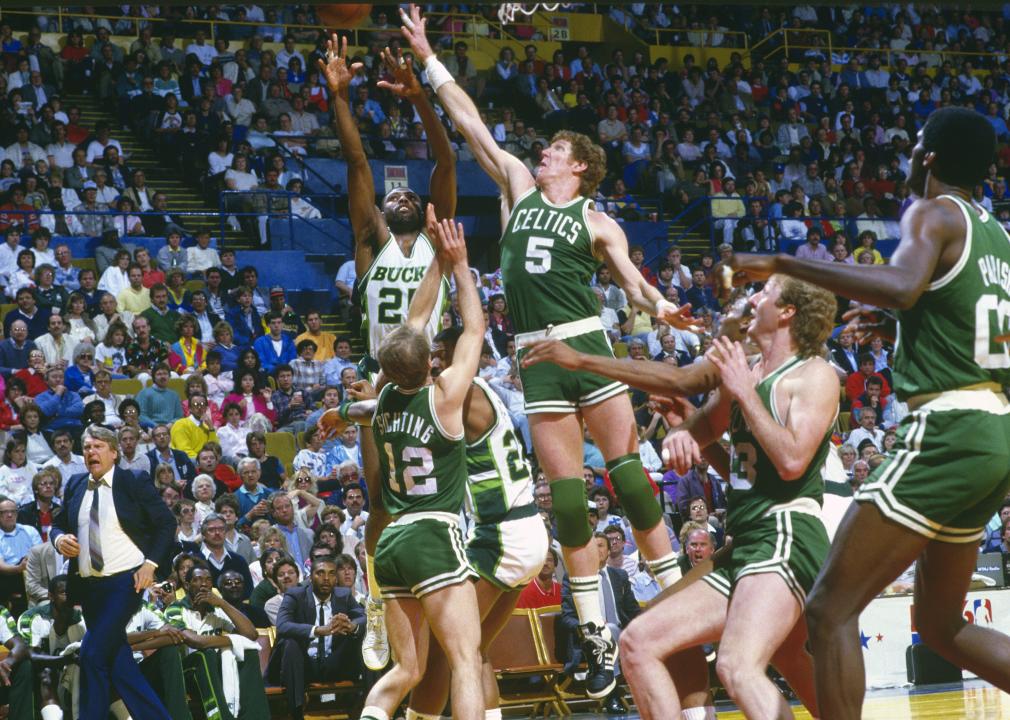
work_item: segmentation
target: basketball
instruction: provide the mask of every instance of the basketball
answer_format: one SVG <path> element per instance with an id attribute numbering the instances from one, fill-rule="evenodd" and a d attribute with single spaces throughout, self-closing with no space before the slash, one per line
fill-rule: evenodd
<path id="1" fill-rule="evenodd" d="M 335 437 L 343 432 L 351 423 L 341 417 L 338 408 L 332 408 L 325 411 L 319 419 L 318 424 L 321 438 L 328 439 Z"/>
<path id="2" fill-rule="evenodd" d="M 372 4 L 329 4 L 316 6 L 315 10 L 319 20 L 329 28 L 352 28 L 357 26 L 370 15 Z"/>

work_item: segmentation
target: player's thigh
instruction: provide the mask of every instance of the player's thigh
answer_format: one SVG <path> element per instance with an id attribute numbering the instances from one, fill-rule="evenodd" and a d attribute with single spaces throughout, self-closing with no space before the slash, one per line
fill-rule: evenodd
<path id="1" fill-rule="evenodd" d="M 645 651 L 650 656 L 664 658 L 682 649 L 702 644 L 718 641 L 723 632 L 728 604 L 727 596 L 704 582 L 696 582 L 679 592 L 669 596 L 634 619 L 621 633 L 622 649 Z"/>
<path id="2" fill-rule="evenodd" d="M 835 535 L 822 570 L 815 583 L 808 601 L 808 616 L 830 622 L 854 617 L 890 583 L 916 560 L 928 543 L 927 538 L 885 518 L 873 503 L 855 502 L 850 506 Z"/>
<path id="3" fill-rule="evenodd" d="M 775 651 L 789 635 L 802 613 L 802 605 L 781 575 L 769 572 L 742 576 L 735 585 L 728 609 L 719 652 L 720 661 L 765 668 Z"/>
<path id="4" fill-rule="evenodd" d="M 423 596 L 420 601 L 433 635 L 442 647 L 451 664 L 471 655 L 475 656 L 479 653 L 480 637 L 480 618 L 474 584 L 468 581 L 446 586 Z"/>
<path id="5" fill-rule="evenodd" d="M 529 415 L 530 427 L 538 462 L 549 480 L 570 477 L 581 477 L 583 450 L 582 427 L 577 414 L 572 413 L 539 413 Z"/>
<path id="6" fill-rule="evenodd" d="M 607 461 L 625 455 L 638 452 L 638 440 L 637 425 L 630 399 L 626 393 L 622 392 L 596 404 L 582 406 L 581 412 L 594 441 Z"/>

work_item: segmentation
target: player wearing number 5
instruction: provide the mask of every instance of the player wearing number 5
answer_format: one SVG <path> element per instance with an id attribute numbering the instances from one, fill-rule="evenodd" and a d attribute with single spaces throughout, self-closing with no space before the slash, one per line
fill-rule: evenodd
<path id="1" fill-rule="evenodd" d="M 812 706 L 812 665 L 803 647 L 807 633 L 802 617 L 806 593 L 810 590 L 828 550 L 829 540 L 819 516 L 824 483 L 820 472 L 830 448 L 830 437 L 838 409 L 838 379 L 821 355 L 833 325 L 836 303 L 829 292 L 795 279 L 774 275 L 750 301 L 755 311 L 747 336 L 760 350 L 760 356 L 751 368 L 741 345 L 720 337 L 709 357 L 721 374 L 721 384 L 705 406 L 664 440 L 664 451 L 681 475 L 701 458 L 701 449 L 717 442 L 728 428 L 731 444 L 726 534 L 734 538 L 729 560 L 695 583 L 670 596 L 632 622 L 621 636 L 624 671 L 644 719 L 680 716 L 675 689 L 663 666 L 665 658 L 685 648 L 720 640 L 717 669 L 724 686 L 747 717 L 792 717 L 788 704 L 764 673 L 774 655 L 779 669 Z M 784 645 L 794 652 L 777 652 Z"/>
<path id="2" fill-rule="evenodd" d="M 896 448 L 861 487 L 836 535 L 827 564 L 810 597 L 807 613 L 817 672 L 817 692 L 823 718 L 859 718 L 865 681 L 857 618 L 868 602 L 916 559 L 915 624 L 925 643 L 940 654 L 1004 690 L 1010 690 L 1010 637 L 964 621 L 961 609 L 986 523 L 997 511 L 1010 486 L 1010 412 L 1002 387 L 1010 383 L 1010 240 L 998 221 L 970 198 L 994 158 L 996 135 L 985 118 L 965 108 L 942 108 L 928 117 L 912 153 L 909 187 L 919 198 L 902 214 L 900 243 L 889 264 L 847 272 L 837 264 L 813 263 L 780 257 L 736 256 L 735 265 L 753 278 L 780 272 L 816 283 L 841 296 L 899 311 L 893 387 L 912 412 L 900 424 Z"/>
<path id="3" fill-rule="evenodd" d="M 430 226 L 436 228 L 440 250 L 457 284 L 464 330 L 457 343 L 454 364 L 431 380 L 430 342 L 424 332 L 409 324 L 396 329 L 381 342 L 377 355 L 386 385 L 379 390 L 372 427 L 379 465 L 378 477 L 366 472 L 371 496 L 381 494 L 382 504 L 393 520 L 380 535 L 374 561 L 375 573 L 386 607 L 386 624 L 395 665 L 370 691 L 361 717 L 370 720 L 388 720 L 425 669 L 428 638 L 424 620 L 445 652 L 451 671 L 452 716 L 464 720 L 477 720 L 485 715 L 480 670 L 480 620 L 472 577 L 477 576 L 467 559 L 457 518 L 466 494 L 467 466 L 463 406 L 477 369 L 484 331 L 480 300 L 468 266 L 462 227 L 445 220 L 435 226 L 433 212 L 429 207 Z"/>
<path id="4" fill-rule="evenodd" d="M 419 9 L 412 5 L 402 31 L 443 105 L 485 172 L 499 185 L 509 214 L 501 241 L 501 263 L 510 315 L 516 327 L 520 358 L 523 343 L 548 336 L 560 339 L 577 349 L 597 355 L 612 355 L 599 315 L 599 302 L 589 288 L 589 279 L 602 261 L 606 263 L 634 307 L 681 327 L 690 324 L 688 308 L 676 308 L 647 283 L 629 259 L 627 240 L 616 221 L 593 209 L 592 195 L 605 174 L 605 152 L 582 134 L 564 131 L 553 138 L 534 177 L 520 160 L 499 148 L 467 93 L 459 87 L 429 45 Z M 634 529 L 636 541 L 663 587 L 671 583 L 678 573 L 661 512 L 639 458 L 636 427 L 626 385 L 591 373 L 565 371 L 555 365 L 546 363 L 521 370 L 527 412 L 538 459 L 551 483 L 559 539 L 562 543 L 590 671 L 585 688 L 594 699 L 608 695 L 615 686 L 613 667 L 617 649 L 604 620 L 598 597 L 598 558 L 586 512 L 586 490 L 581 474 L 583 420 L 606 459 L 611 481 Z"/>

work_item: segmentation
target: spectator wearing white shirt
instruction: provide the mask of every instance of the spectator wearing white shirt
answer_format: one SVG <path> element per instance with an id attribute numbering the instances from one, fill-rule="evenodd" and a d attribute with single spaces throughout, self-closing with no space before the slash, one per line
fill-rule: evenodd
<path id="1" fill-rule="evenodd" d="M 53 126 L 54 137 L 54 141 L 45 147 L 45 151 L 47 155 L 49 165 L 52 167 L 57 167 L 64 169 L 72 167 L 73 163 L 73 152 L 77 146 L 67 141 L 66 128 L 65 123 L 55 122 Z"/>
<path id="2" fill-rule="evenodd" d="M 827 262 L 833 262 L 833 255 L 821 244 L 821 234 L 819 230 L 815 228 L 808 228 L 806 236 L 807 242 L 797 248 L 795 255 L 798 259 L 813 260 L 817 260 Z"/>
<path id="3" fill-rule="evenodd" d="M 116 140 L 111 138 L 108 123 L 101 122 L 96 125 L 96 138 L 89 143 L 86 154 L 86 160 L 88 164 L 95 164 L 103 159 L 106 147 L 110 146 L 115 147 L 118 151 L 120 156 L 124 156 L 124 152 L 120 143 Z"/>
<path id="4" fill-rule="evenodd" d="M 42 468 L 55 467 L 60 471 L 64 487 L 73 475 L 87 472 L 83 456 L 72 454 L 73 440 L 69 430 L 57 430 L 52 434 L 51 443 L 55 455 L 42 464 Z"/>
<path id="5" fill-rule="evenodd" d="M 206 33 L 203 29 L 198 29 L 195 34 L 195 41 L 186 47 L 185 51 L 187 55 L 191 54 L 196 55 L 200 62 L 205 67 L 209 67 L 213 60 L 218 56 L 218 52 L 213 46 L 206 43 Z"/>
<path id="6" fill-rule="evenodd" d="M 291 58 L 298 58 L 301 62 L 301 68 L 308 68 L 304 57 L 295 47 L 295 40 L 293 36 L 289 35 L 284 38 L 284 48 L 276 54 L 276 67 L 281 68 L 288 68 Z"/>
<path id="7" fill-rule="evenodd" d="M 860 408 L 859 419 L 860 426 L 851 432 L 846 442 L 850 444 L 858 449 L 861 443 L 866 440 L 870 440 L 878 451 L 876 452 L 882 452 L 883 448 L 884 432 L 876 426 L 877 416 L 877 412 L 874 408 L 868 406 Z"/>
<path id="8" fill-rule="evenodd" d="M 218 252 L 215 248 L 210 247 L 210 233 L 204 229 L 195 233 L 196 246 L 187 249 L 187 257 L 186 270 L 191 273 L 203 273 L 211 267 L 219 267 L 221 262 Z"/>

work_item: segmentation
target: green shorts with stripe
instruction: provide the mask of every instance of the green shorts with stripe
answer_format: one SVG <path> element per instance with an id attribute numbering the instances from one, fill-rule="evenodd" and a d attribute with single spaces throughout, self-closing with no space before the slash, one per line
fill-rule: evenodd
<path id="1" fill-rule="evenodd" d="M 878 466 L 856 493 L 855 501 L 873 503 L 885 517 L 930 539 L 951 543 L 978 543 L 984 536 L 986 524 L 998 511 L 1010 487 L 1010 411 L 1002 394 L 985 391 L 953 391 L 942 395 L 904 418 L 898 428 L 896 444 L 886 460 Z"/>
<path id="2" fill-rule="evenodd" d="M 467 538 L 466 551 L 468 560 L 479 576 L 504 591 L 519 589 L 527 584 L 542 569 L 549 547 L 549 539 L 536 505 L 530 504 L 511 509 L 500 522 L 486 522 L 473 525 Z"/>
<path id="3" fill-rule="evenodd" d="M 539 363 L 529 367 L 519 366 L 525 400 L 525 410 L 527 414 L 548 413 L 575 413 L 582 407 L 591 406 L 628 391 L 626 384 L 592 373 L 564 369 L 552 363 Z M 516 336 L 517 358 L 520 363 L 525 352 L 522 346 L 534 340 L 548 338 L 561 340 L 574 349 L 587 354 L 613 357 L 613 351 L 598 316 L 555 326 L 540 332 L 523 333 Z"/>
<path id="4" fill-rule="evenodd" d="M 467 559 L 462 535 L 456 517 L 447 513 L 417 513 L 402 516 L 385 528 L 380 537 L 374 558 L 375 578 L 380 587 L 383 599 L 413 597 L 418 599 L 431 592 L 475 578 L 476 574 Z"/>
<path id="5" fill-rule="evenodd" d="M 772 512 L 759 522 L 733 534 L 732 550 L 727 561 L 701 579 L 722 594 L 729 598 L 739 579 L 751 575 L 772 573 L 781 577 L 802 607 L 805 603 L 806 594 L 810 591 L 828 553 L 830 543 L 825 528 L 818 515 L 809 512 L 783 509 Z"/>

